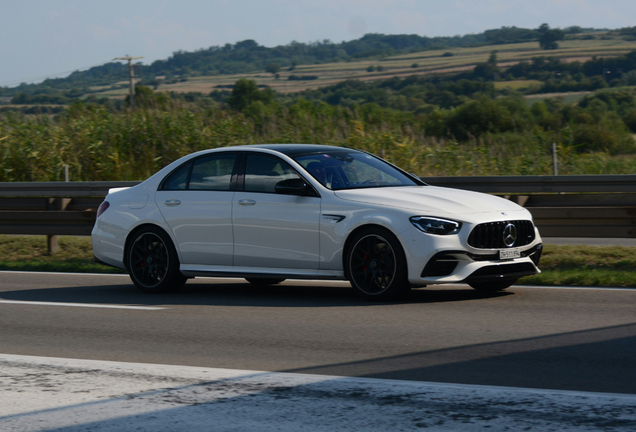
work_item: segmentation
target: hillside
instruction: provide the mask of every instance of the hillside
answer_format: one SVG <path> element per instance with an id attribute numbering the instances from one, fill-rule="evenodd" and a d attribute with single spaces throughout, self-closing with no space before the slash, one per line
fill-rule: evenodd
<path id="1" fill-rule="evenodd" d="M 232 86 L 239 78 L 248 78 L 282 93 L 298 92 L 310 89 L 316 89 L 350 79 L 358 79 L 366 82 L 389 79 L 395 76 L 428 75 L 462 72 L 474 69 L 476 65 L 486 62 L 493 51 L 497 51 L 497 63 L 500 68 L 505 68 L 523 61 L 530 61 L 537 56 L 558 59 L 566 63 L 577 61 L 584 62 L 595 57 L 612 57 L 626 54 L 636 49 L 636 41 L 628 41 L 621 39 L 600 39 L 586 40 L 575 39 L 561 42 L 559 49 L 547 51 L 541 50 L 537 42 L 532 42 L 434 50 L 385 57 L 380 59 L 370 59 L 348 62 L 339 62 L 296 66 L 294 70 L 281 70 L 278 80 L 274 75 L 263 72 L 242 73 L 222 75 L 192 77 L 184 81 L 170 83 L 159 79 L 157 90 L 175 92 L 198 92 L 207 93 L 221 86 Z M 125 96 L 127 88 L 108 89 L 102 94 L 110 96 Z M 312 80 L 288 80 L 291 75 L 318 77 Z M 120 82 L 122 87 L 127 82 Z"/>
<path id="2" fill-rule="evenodd" d="M 396 75 L 443 73 L 465 70 L 484 60 L 492 50 L 501 51 L 500 58 L 502 65 L 544 54 L 572 59 L 601 55 L 616 55 L 631 50 L 635 36 L 628 29 L 609 31 L 571 27 L 561 32 L 544 25 L 537 29 L 525 29 L 508 27 L 462 36 L 430 38 L 416 35 L 392 35 L 368 34 L 356 40 L 334 44 L 328 40 L 308 44 L 293 42 L 287 45 L 270 48 L 264 47 L 252 40 L 212 47 L 192 52 L 176 52 L 166 60 L 158 60 L 149 65 L 136 65 L 136 73 L 144 84 L 168 91 L 187 92 L 209 92 L 212 87 L 232 85 L 239 77 L 249 77 L 283 92 L 291 92 L 328 85 L 346 79 L 376 80 Z M 17 93 L 36 94 L 75 91 L 71 98 L 95 94 L 116 97 L 123 94 L 128 74 L 126 65 L 122 63 L 108 63 L 101 66 L 73 73 L 66 78 L 48 79 L 41 83 L 0 89 L 0 96 L 9 97 Z M 566 39 L 559 43 L 559 50 L 540 50 L 539 41 L 546 32 L 559 32 Z M 311 75 L 317 79 L 289 81 L 290 74 L 300 78 Z M 274 73 L 266 73 L 266 69 L 278 71 L 279 79 L 275 79 Z"/>

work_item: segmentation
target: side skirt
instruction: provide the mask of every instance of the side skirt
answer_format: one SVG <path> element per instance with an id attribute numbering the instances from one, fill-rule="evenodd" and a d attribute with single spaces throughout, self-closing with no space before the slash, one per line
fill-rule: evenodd
<path id="1" fill-rule="evenodd" d="M 256 278 L 295 279 L 310 279 L 333 280 L 346 280 L 343 271 L 329 270 L 279 269 L 260 268 L 246 267 L 185 265 L 181 264 L 180 269 L 181 273 L 187 277 L 234 277 L 241 278 L 252 277 Z"/>

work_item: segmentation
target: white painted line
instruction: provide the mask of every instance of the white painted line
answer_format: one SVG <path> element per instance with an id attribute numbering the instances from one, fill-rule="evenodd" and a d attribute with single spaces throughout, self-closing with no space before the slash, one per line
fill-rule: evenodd
<path id="1" fill-rule="evenodd" d="M 118 277 L 124 276 L 128 277 L 129 275 L 125 273 L 120 274 L 114 273 L 86 273 L 76 272 L 78 273 L 72 272 L 53 272 L 31 271 L 24 271 L 4 270 L 0 270 L 0 273 L 25 274 L 51 275 L 60 275 L 83 276 L 120 276 Z"/>
<path id="2" fill-rule="evenodd" d="M 94 308 L 117 309 L 142 310 L 162 310 L 168 308 L 162 307 L 136 306 L 122 305 L 93 304 L 77 303 L 53 302 L 28 301 L 0 300 L 0 304 L 18 304 L 25 305 L 48 306 L 58 306 L 75 307 Z"/>
<path id="3" fill-rule="evenodd" d="M 594 287 L 572 286 L 547 286 L 525 285 L 513 285 L 513 287 L 522 288 L 545 289 L 555 289 L 578 290 L 589 290 L 620 291 L 636 291 L 636 288 L 631 287 Z"/>
<path id="4" fill-rule="evenodd" d="M 9 355 L 0 354 L 4 386 L 0 394 L 0 430 L 17 431 L 68 430 L 163 432 L 186 430 L 190 432 L 225 431 L 292 432 L 299 431 L 324 432 L 343 430 L 350 432 L 384 432 L 391 430 L 473 431 L 488 428 L 492 430 L 531 430 L 535 432 L 597 430 L 632 432 L 636 419 L 636 395 L 563 391 L 475 385 L 468 385 L 239 370 Z"/>

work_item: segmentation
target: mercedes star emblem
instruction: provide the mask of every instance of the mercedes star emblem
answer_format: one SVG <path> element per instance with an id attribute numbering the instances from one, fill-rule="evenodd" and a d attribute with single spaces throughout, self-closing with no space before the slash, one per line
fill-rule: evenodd
<path id="1" fill-rule="evenodd" d="M 512 247 L 516 241 L 517 237 L 517 230 L 515 225 L 511 223 L 510 223 L 504 228 L 503 233 L 503 240 L 504 244 L 508 247 Z"/>

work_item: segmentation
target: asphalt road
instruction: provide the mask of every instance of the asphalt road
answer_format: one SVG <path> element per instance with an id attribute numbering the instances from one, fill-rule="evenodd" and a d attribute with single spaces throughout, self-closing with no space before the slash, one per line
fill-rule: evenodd
<path id="1" fill-rule="evenodd" d="M 332 375 L 343 376 L 636 394 L 636 290 L 520 288 L 515 286 L 500 294 L 482 295 L 465 286 L 431 287 L 414 291 L 401 303 L 372 304 L 358 298 L 346 283 L 288 281 L 277 287 L 255 288 L 241 280 L 197 279 L 189 282 L 182 293 L 171 295 L 148 295 L 137 292 L 126 276 L 49 274 L 0 272 L 0 353 L 56 357 Z"/>

